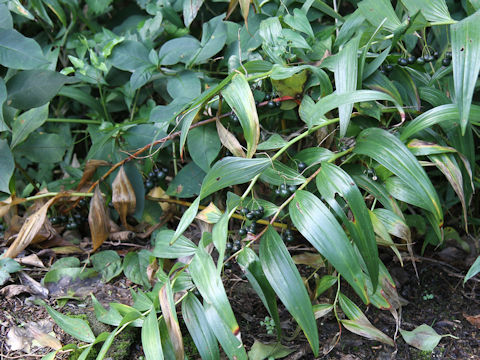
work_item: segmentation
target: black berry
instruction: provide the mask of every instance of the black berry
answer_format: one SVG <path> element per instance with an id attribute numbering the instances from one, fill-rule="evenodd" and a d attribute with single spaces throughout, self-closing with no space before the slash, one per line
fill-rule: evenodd
<path id="1" fill-rule="evenodd" d="M 297 166 L 298 166 L 298 170 L 301 171 L 305 170 L 307 166 L 307 164 L 303 162 L 299 162 Z"/>
<path id="2" fill-rule="evenodd" d="M 249 212 L 246 216 L 247 219 L 249 220 L 253 220 L 255 218 L 255 214 L 253 212 Z"/>
<path id="3" fill-rule="evenodd" d="M 86 206 L 87 203 L 85 199 L 80 199 L 78 203 L 79 206 L 82 207 Z"/>
<path id="4" fill-rule="evenodd" d="M 268 100 L 267 106 L 268 108 L 272 108 L 276 107 L 275 102 L 270 100 L 269 102 Z"/>
<path id="5" fill-rule="evenodd" d="M 451 51 L 447 51 L 445 54 L 445 58 L 450 59 L 452 59 L 452 55 Z"/>
<path id="6" fill-rule="evenodd" d="M 414 64 L 416 60 L 416 57 L 414 56 L 410 56 L 407 58 L 408 64 Z"/>
<path id="7" fill-rule="evenodd" d="M 240 236 L 245 236 L 247 234 L 247 230 L 244 228 L 240 228 L 238 232 Z"/>
<path id="8" fill-rule="evenodd" d="M 426 64 L 425 63 L 425 61 L 423 57 L 419 57 L 418 59 L 417 57 L 416 63 L 420 65 Z"/>
<path id="9" fill-rule="evenodd" d="M 393 70 L 393 65 L 389 64 L 387 64 L 387 66 L 386 64 L 384 68 L 385 70 L 385 71 L 389 73 L 390 72 Z"/>
<path id="10" fill-rule="evenodd" d="M 424 61 L 427 63 L 431 62 L 435 59 L 433 55 L 425 55 L 424 57 Z"/>
<path id="11" fill-rule="evenodd" d="M 446 67 L 447 67 L 451 64 L 451 60 L 450 58 L 446 58 L 446 56 L 442 61 L 442 65 Z"/>
<path id="12" fill-rule="evenodd" d="M 288 188 L 288 190 L 290 193 L 294 193 L 297 189 L 298 188 L 294 185 L 290 185 Z"/>
<path id="13" fill-rule="evenodd" d="M 397 63 L 399 64 L 397 65 L 404 66 L 408 65 L 408 60 L 404 58 L 399 58 Z"/>
<path id="14" fill-rule="evenodd" d="M 151 190 L 154 186 L 154 182 L 150 180 L 147 180 L 145 183 L 145 187 L 147 190 Z"/>

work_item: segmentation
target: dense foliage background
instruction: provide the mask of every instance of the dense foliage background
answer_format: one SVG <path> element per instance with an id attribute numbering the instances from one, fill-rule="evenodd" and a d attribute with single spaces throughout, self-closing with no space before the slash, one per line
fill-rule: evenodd
<path id="1" fill-rule="evenodd" d="M 141 327 L 142 346 L 146 359 L 184 359 L 183 333 L 187 328 L 202 358 L 219 359 L 219 345 L 230 359 L 265 358 L 245 351 L 240 329 L 221 280 L 224 270 L 237 263 L 269 312 L 268 326 L 281 343 L 282 335 L 277 300 L 283 304 L 303 331 L 316 357 L 320 347 L 316 319 L 332 312 L 340 326 L 365 337 L 393 346 L 395 340 L 374 327 L 358 307 L 363 304 L 390 310 L 398 322 L 401 303 L 395 284 L 379 256 L 379 246 L 393 252 L 402 263 L 406 254 L 440 248 L 446 239 L 455 239 L 466 252 L 477 252 L 478 201 L 471 202 L 478 178 L 476 154 L 480 108 L 475 102 L 480 60 L 480 3 L 476 1 L 415 0 L 307 1 L 114 1 L 0 0 L 0 155 L 0 213 L 9 247 L 1 260 L 3 284 L 20 268 L 13 260 L 32 244 L 43 243 L 66 255 L 98 251 L 82 263 L 75 256 L 65 257 L 43 277 L 43 283 L 57 283 L 64 277 L 81 278 L 100 276 L 105 283 L 122 274 L 139 286 L 133 293 L 134 307 L 116 303 L 107 310 L 93 297 L 96 318 L 117 328 L 96 337 L 84 320 L 71 318 L 48 306 L 49 313 L 64 331 L 87 345 L 79 345 L 85 359 L 95 343 L 103 343 L 96 357 L 102 360 L 114 338 L 127 327 Z M 441 338 L 427 325 L 410 332 L 399 329 L 406 343 L 431 351 Z M 143 249 L 122 254 L 101 248 L 108 238 L 145 245 Z M 308 243 L 316 252 L 291 254 L 293 245 Z M 480 270 L 478 257 L 464 280 L 474 277 Z M 289 354 L 279 345 L 268 353 L 275 358 Z M 329 289 L 330 301 L 318 300 Z M 176 305 L 181 303 L 181 319 L 177 318 Z M 346 295 L 343 286 L 350 286 L 353 291 Z"/>

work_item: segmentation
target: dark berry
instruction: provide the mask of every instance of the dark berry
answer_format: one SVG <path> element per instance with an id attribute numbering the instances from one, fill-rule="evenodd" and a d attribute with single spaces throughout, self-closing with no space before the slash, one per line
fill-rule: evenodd
<path id="1" fill-rule="evenodd" d="M 233 246 L 236 246 L 241 247 L 241 241 L 240 240 L 236 240 L 233 242 Z"/>
<path id="2" fill-rule="evenodd" d="M 281 107 L 281 101 L 276 101 L 275 103 L 276 107 Z"/>
<path id="3" fill-rule="evenodd" d="M 407 59 L 408 64 L 414 64 L 416 60 L 416 57 L 414 56 L 409 56 Z"/>
<path id="4" fill-rule="evenodd" d="M 231 262 L 228 261 L 224 263 L 224 267 L 227 269 L 230 269 L 232 266 Z M 228 259 L 226 258 L 225 258 L 224 261 Z"/>
<path id="5" fill-rule="evenodd" d="M 291 235 L 287 236 L 286 236 L 285 240 L 288 242 L 292 242 L 294 239 L 295 238 Z"/>
<path id="6" fill-rule="evenodd" d="M 420 58 L 417 58 L 416 63 L 420 65 L 421 65 L 425 64 L 425 59 L 422 57 L 418 57 Z"/>
<path id="7" fill-rule="evenodd" d="M 425 55 L 424 57 L 424 61 L 427 63 L 431 62 L 435 59 L 433 55 Z"/>
<path id="8" fill-rule="evenodd" d="M 151 172 L 148 174 L 148 178 L 151 180 L 155 179 L 156 175 L 155 172 Z"/>
<path id="9" fill-rule="evenodd" d="M 59 219 L 56 217 L 51 217 L 50 220 L 51 224 L 54 225 L 58 224 L 59 223 Z M 4 229 L 0 229 L 1 232 Z M 0 225 L 2 228 L 3 226 L 4 225 Z"/>
<path id="10" fill-rule="evenodd" d="M 286 237 L 287 236 L 291 236 L 292 235 L 292 231 L 290 229 L 286 229 L 284 233 Z"/>
<path id="11" fill-rule="evenodd" d="M 297 189 L 298 188 L 294 185 L 290 185 L 289 187 L 288 185 L 288 190 L 290 193 L 294 193 Z"/>
<path id="12" fill-rule="evenodd" d="M 434 51 L 433 56 L 435 59 L 438 59 L 439 55 L 438 51 Z"/>
<path id="13" fill-rule="evenodd" d="M 271 99 L 271 94 L 265 94 L 264 100 L 268 101 L 269 100 Z"/>
<path id="14" fill-rule="evenodd" d="M 78 203 L 79 206 L 82 207 L 86 206 L 87 203 L 85 199 L 80 199 Z"/>
<path id="15" fill-rule="evenodd" d="M 74 222 L 73 221 L 66 224 L 66 229 L 68 230 L 72 230 L 77 228 L 79 226 Z"/>
<path id="16" fill-rule="evenodd" d="M 259 211 L 262 213 L 264 212 L 264 207 L 260 205 L 259 205 L 257 209 Z"/>
<path id="17" fill-rule="evenodd" d="M 150 180 L 147 180 L 145 183 L 145 187 L 147 190 L 151 190 L 154 186 L 154 182 Z"/>
<path id="18" fill-rule="evenodd" d="M 256 217 L 255 216 L 253 212 L 249 212 L 246 216 L 246 217 L 248 220 L 252 220 Z"/>
<path id="19" fill-rule="evenodd" d="M 246 208 L 242 208 L 241 213 L 245 215 L 249 213 L 251 211 L 249 209 L 245 207 Z"/>
<path id="20" fill-rule="evenodd" d="M 238 115 L 232 114 L 230 117 L 232 121 L 237 122 L 239 121 L 238 117 L 236 116 Z"/>
<path id="21" fill-rule="evenodd" d="M 234 253 L 240 250 L 240 247 L 235 245 L 233 245 L 231 251 L 232 249 L 233 254 Z"/>
<path id="22" fill-rule="evenodd" d="M 255 218 L 258 219 L 262 217 L 263 215 L 261 211 L 257 210 L 253 210 L 252 213 L 253 213 Z"/>
<path id="23" fill-rule="evenodd" d="M 450 59 L 452 59 L 452 55 L 451 51 L 447 51 L 445 54 L 445 58 Z"/>
<path id="24" fill-rule="evenodd" d="M 305 170 L 307 166 L 307 164 L 303 162 L 299 162 L 297 166 L 298 166 L 298 170 L 301 171 Z"/>
<path id="25" fill-rule="evenodd" d="M 228 250 L 228 251 L 232 249 L 232 243 L 228 242 L 226 244 L 226 250 Z"/>
<path id="26" fill-rule="evenodd" d="M 404 66 L 408 65 L 408 60 L 404 58 L 399 58 L 397 62 L 399 64 L 397 65 Z"/>
<path id="27" fill-rule="evenodd" d="M 286 187 L 287 189 L 286 184 L 281 184 L 280 187 L 281 190 L 286 189 Z"/>
<path id="28" fill-rule="evenodd" d="M 241 236 L 245 236 L 247 234 L 247 230 L 245 228 L 241 228 L 240 230 L 239 228 L 238 234 Z"/>
<path id="29" fill-rule="evenodd" d="M 59 223 L 61 224 L 65 224 L 68 220 L 68 218 L 64 215 L 60 215 L 59 218 Z"/>
<path id="30" fill-rule="evenodd" d="M 389 64 L 386 64 L 384 68 L 387 73 L 391 72 L 393 69 L 393 65 Z"/>
<path id="31" fill-rule="evenodd" d="M 273 101 L 268 101 L 267 106 L 268 108 L 272 108 L 276 107 L 275 102 Z"/>
<path id="32" fill-rule="evenodd" d="M 451 63 L 451 59 L 449 58 L 444 58 L 442 61 L 442 65 L 446 67 L 448 67 Z"/>
<path id="33" fill-rule="evenodd" d="M 281 192 L 279 188 L 278 188 L 276 189 L 275 190 L 275 194 L 277 195 L 281 195 Z"/>
<path id="34" fill-rule="evenodd" d="M 158 180 L 162 180 L 166 177 L 166 173 L 162 171 L 158 171 L 156 174 L 156 179 Z"/>
<path id="35" fill-rule="evenodd" d="M 289 195 L 289 191 L 286 189 L 281 189 L 280 192 L 281 196 L 285 197 Z"/>
<path id="36" fill-rule="evenodd" d="M 257 225 L 254 221 L 247 229 L 247 231 L 251 233 L 255 233 L 257 229 L 257 228 L 256 224 Z"/>

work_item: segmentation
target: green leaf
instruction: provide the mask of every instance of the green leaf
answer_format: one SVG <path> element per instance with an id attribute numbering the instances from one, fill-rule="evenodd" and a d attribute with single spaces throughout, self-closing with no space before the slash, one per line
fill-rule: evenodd
<path id="1" fill-rule="evenodd" d="M 364 302 L 368 304 L 368 299 L 366 291 L 365 277 L 361 268 L 359 260 L 350 242 L 342 228 L 328 208 L 314 195 L 305 191 L 297 191 L 293 200 L 289 206 L 290 215 L 293 223 L 304 237 L 318 250 L 347 281 L 354 289 Z"/>
<path id="2" fill-rule="evenodd" d="M 251 349 L 248 353 L 249 359 L 252 360 L 277 359 L 282 358 L 288 355 L 296 350 L 291 349 L 283 345 L 279 342 L 271 344 L 266 344 L 262 343 L 257 340 L 256 339 L 254 343 L 251 348 Z"/>
<path id="3" fill-rule="evenodd" d="M 262 151 L 267 150 L 274 150 L 279 149 L 286 145 L 288 143 L 281 136 L 277 134 L 274 134 L 265 141 L 259 144 L 258 143 L 257 149 Z"/>
<path id="4" fill-rule="evenodd" d="M 408 243 L 411 243 L 411 234 L 410 229 L 407 225 L 404 219 L 390 210 L 382 208 L 378 208 L 373 210 L 378 219 L 382 222 L 389 234 L 390 234 L 404 240 Z"/>
<path id="5" fill-rule="evenodd" d="M 182 116 L 181 121 L 182 123 L 180 139 L 180 146 L 179 144 L 180 152 L 181 156 L 183 156 L 183 152 L 185 144 L 190 127 L 195 119 L 197 118 L 197 114 L 198 114 L 201 108 L 197 107 L 186 113 Z"/>
<path id="6" fill-rule="evenodd" d="M 335 165 L 326 162 L 322 164 L 322 168 L 316 179 L 317 187 L 321 194 L 331 207 L 343 221 L 350 233 L 362 256 L 366 264 L 374 289 L 377 287 L 379 266 L 378 251 L 374 232 L 369 213 L 364 201 L 363 197 L 352 178 L 343 170 Z M 349 221 L 344 211 L 335 199 L 336 193 L 346 201 L 353 216 L 354 221 Z"/>
<path id="7" fill-rule="evenodd" d="M 377 27 L 384 21 L 385 17 L 388 20 L 384 23 L 384 27 L 389 30 L 393 33 L 396 30 L 402 25 L 394 10 L 390 1 L 384 0 L 363 0 L 358 4 L 358 8 L 363 17 L 375 27 Z"/>
<path id="8" fill-rule="evenodd" d="M 313 147 L 307 148 L 302 150 L 296 154 L 293 158 L 299 162 L 305 162 L 308 166 L 330 160 L 333 154 L 333 152 L 325 148 L 321 147 Z"/>
<path id="9" fill-rule="evenodd" d="M 97 253 L 91 256 L 92 265 L 95 270 L 102 275 L 102 280 L 106 283 L 115 277 L 121 274 L 122 270 L 122 261 L 120 257 L 116 251 L 110 250 L 106 250 Z"/>
<path id="10" fill-rule="evenodd" d="M 304 176 L 300 175 L 297 171 L 282 163 L 278 161 L 273 161 L 272 167 L 267 168 L 261 173 L 260 178 L 264 182 L 278 186 L 283 184 L 290 185 L 297 185 L 301 184 L 306 180 Z"/>
<path id="11" fill-rule="evenodd" d="M 183 236 L 179 236 L 178 240 L 176 240 L 174 244 L 170 245 L 171 240 L 174 236 L 175 232 L 171 230 L 162 230 L 156 234 L 154 242 L 154 249 L 152 250 L 152 254 L 157 257 L 162 258 L 176 259 L 176 258 L 188 256 L 193 255 L 196 251 L 197 247 L 192 241 L 187 238 Z"/>
<path id="12" fill-rule="evenodd" d="M 193 162 L 190 162 L 180 170 L 173 180 L 170 183 L 167 189 L 166 194 L 172 196 L 180 198 L 189 198 L 200 193 L 202 182 L 205 176 L 205 172 Z"/>
<path id="13" fill-rule="evenodd" d="M 183 4 L 183 15 L 185 27 L 187 27 L 187 29 L 196 17 L 198 12 L 204 1 L 205 0 L 185 0 Z"/>
<path id="14" fill-rule="evenodd" d="M 308 78 L 308 73 L 305 67 L 301 66 L 291 67 L 282 67 L 277 64 L 275 64 L 272 71 L 271 80 L 274 87 L 278 92 L 282 96 L 287 96 L 296 97 L 302 94 L 303 90 Z"/>
<path id="15" fill-rule="evenodd" d="M 240 338 L 232 333 L 229 328 L 225 323 L 223 319 L 221 318 L 213 305 L 207 302 L 208 303 L 204 303 L 205 314 L 208 324 L 218 340 L 222 348 L 230 359 L 244 360 L 248 360 L 247 354 Z"/>
<path id="16" fill-rule="evenodd" d="M 293 11 L 293 16 L 290 14 L 285 15 L 284 18 L 285 23 L 294 29 L 302 32 L 308 35 L 309 37 L 314 38 L 314 34 L 305 12 L 301 9 L 295 8 Z"/>
<path id="17" fill-rule="evenodd" d="M 68 146 L 65 142 L 65 138 L 57 134 L 48 134 L 35 132 L 30 135 L 26 141 L 19 145 L 14 150 L 15 155 L 22 155 L 34 162 L 41 163 L 56 163 L 61 162 Z"/>
<path id="18" fill-rule="evenodd" d="M 49 306 L 47 304 L 45 307 L 52 318 L 60 328 L 70 335 L 79 340 L 84 342 L 91 343 L 95 341 L 95 337 L 87 321 L 77 318 L 73 318 L 62 314 L 58 312 Z"/>
<path id="19" fill-rule="evenodd" d="M 213 18 L 207 22 L 202 24 L 202 33 L 201 42 L 198 50 L 192 58 L 191 62 L 194 64 L 199 64 L 207 61 L 221 50 L 225 44 L 227 35 L 226 34 L 226 26 L 224 20 L 224 15 L 220 15 Z"/>
<path id="20" fill-rule="evenodd" d="M 427 351 L 432 352 L 438 344 L 442 337 L 441 335 L 437 334 L 435 330 L 426 324 L 423 324 L 411 331 L 408 331 L 400 329 L 401 334 L 406 343 L 418 349 L 423 351 Z"/>
<path id="21" fill-rule="evenodd" d="M 153 65 L 149 59 L 149 51 L 140 41 L 127 40 L 115 46 L 109 59 L 112 63 L 113 66 L 121 70 L 133 72 L 138 69 L 147 66 Z"/>
<path id="22" fill-rule="evenodd" d="M 315 293 L 315 299 L 335 284 L 337 283 L 337 278 L 336 276 L 328 275 L 324 275 L 320 280 L 316 286 Z"/>
<path id="23" fill-rule="evenodd" d="M 315 356 L 318 356 L 319 343 L 317 327 L 311 303 L 307 292 L 302 280 L 284 243 L 276 231 L 270 226 L 261 239 L 260 248 L 260 261 L 266 277 L 282 302 L 298 323 L 304 332 L 307 338 Z"/>
<path id="24" fill-rule="evenodd" d="M 13 26 L 13 22 L 12 17 L 9 10 L 7 6 L 1 3 L 0 8 L 0 28 L 7 29 L 11 29 Z"/>
<path id="25" fill-rule="evenodd" d="M 363 131 L 357 138 L 357 142 L 354 153 L 370 156 L 400 178 L 403 182 L 409 186 L 419 199 L 435 217 L 439 229 L 443 223 L 443 213 L 438 196 L 430 180 L 425 172 L 416 159 L 404 144 L 393 135 L 382 129 L 378 128 L 370 128 Z"/>
<path id="26" fill-rule="evenodd" d="M 97 112 L 99 114 L 103 114 L 103 110 L 101 105 L 99 101 L 92 96 L 86 92 L 78 88 L 71 86 L 62 86 L 58 92 L 58 95 L 67 97 L 87 106 L 93 111 Z"/>
<path id="27" fill-rule="evenodd" d="M 4 120 L 3 111 L 3 105 L 7 99 L 7 90 L 3 78 L 0 78 L 0 132 L 2 132 L 9 129 L 7 125 Z"/>
<path id="28" fill-rule="evenodd" d="M 194 201 L 187 210 L 183 213 L 182 218 L 181 218 L 173 237 L 170 241 L 170 244 L 174 244 L 180 236 L 184 232 L 194 219 L 196 217 L 199 206 L 200 201 L 200 197 L 199 195 Z"/>
<path id="29" fill-rule="evenodd" d="M 240 330 L 227 297 L 220 275 L 217 271 L 213 261 L 210 255 L 203 248 L 199 247 L 189 267 L 192 278 L 204 300 L 215 308 L 221 318 L 229 328 L 232 334 L 239 337 Z"/>
<path id="30" fill-rule="evenodd" d="M 473 94 L 476 82 L 480 69 L 480 12 L 477 12 L 472 15 L 455 24 L 451 25 L 450 28 L 452 47 L 452 53 L 453 73 L 455 93 L 455 101 L 458 107 L 459 111 L 462 134 L 464 134 L 468 123 Z"/>
<path id="31" fill-rule="evenodd" d="M 214 226 L 212 230 L 212 240 L 219 254 L 218 259 L 218 265 L 217 263 L 218 272 L 220 273 L 223 267 L 223 261 L 225 254 L 226 245 L 228 236 L 228 225 L 229 219 L 228 208 L 222 215 L 218 221 Z"/>
<path id="32" fill-rule="evenodd" d="M 0 139 L 0 152 L 3 156 L 0 156 L 0 191 L 5 193 L 10 194 L 9 183 L 10 183 L 10 179 L 13 174 L 15 167 L 14 160 L 10 148 L 6 139 Z"/>
<path id="33" fill-rule="evenodd" d="M 57 72 L 49 70 L 27 70 L 18 73 L 11 78 L 7 83 L 8 97 L 10 106 L 22 110 L 26 110 L 39 107 L 50 101 L 59 91 L 64 84 L 70 82 L 71 79 Z"/>
<path id="34" fill-rule="evenodd" d="M 146 250 L 142 250 L 139 252 L 131 252 L 126 255 L 124 259 L 123 266 L 123 270 L 126 277 L 131 281 L 137 284 L 145 286 L 147 288 L 151 287 L 147 274 L 147 268 L 149 264 L 149 258 L 152 254 Z"/>
<path id="35" fill-rule="evenodd" d="M 219 190 L 232 185 L 241 184 L 251 180 L 271 165 L 271 160 L 267 158 L 246 159 L 234 157 L 226 157 L 215 163 L 204 179 L 199 197 L 203 198 Z"/>
<path id="36" fill-rule="evenodd" d="M 48 116 L 48 108 L 49 104 L 48 103 L 40 107 L 35 108 L 21 114 L 14 122 L 12 128 L 12 137 L 11 148 L 13 148 L 17 145 L 25 140 L 28 136 L 28 135 L 39 127 L 47 120 Z"/>
<path id="37" fill-rule="evenodd" d="M 334 92 L 338 95 L 352 92 L 356 90 L 357 84 L 358 61 L 357 56 L 360 38 L 359 36 L 358 36 L 348 42 L 339 53 L 335 56 L 334 73 L 336 92 Z M 338 107 L 340 122 L 340 136 L 344 137 L 346 133 L 350 119 L 353 106 L 353 102 L 349 102 L 341 105 Z"/>
<path id="38" fill-rule="evenodd" d="M 464 283 L 475 276 L 479 273 L 480 273 L 480 257 L 479 255 L 468 271 L 464 279 Z"/>
<path id="39" fill-rule="evenodd" d="M 197 52 L 200 47 L 200 43 L 196 38 L 190 37 L 185 36 L 167 41 L 162 46 L 159 51 L 159 57 L 161 65 L 174 65 L 180 62 L 185 64 L 189 62 L 193 55 Z"/>
<path id="40" fill-rule="evenodd" d="M 231 84 L 221 92 L 226 101 L 237 116 L 243 129 L 244 136 L 247 143 L 247 158 L 251 158 L 255 154 L 259 139 L 260 131 L 259 122 L 254 99 L 246 77 L 242 74 L 238 74 L 233 77 Z"/>
<path id="41" fill-rule="evenodd" d="M 401 0 L 402 3 L 406 8 L 410 16 L 412 16 L 419 12 L 421 12 L 425 19 L 431 23 L 431 25 L 435 25 L 439 24 L 443 25 L 447 24 L 454 23 L 454 21 L 450 16 L 445 0 Z"/>
<path id="42" fill-rule="evenodd" d="M 0 64 L 6 67 L 14 69 L 22 69 L 26 70 L 44 66 L 49 63 L 44 56 L 39 44 L 34 40 L 26 37 L 13 29 L 4 29 L 0 28 Z"/>
<path id="43" fill-rule="evenodd" d="M 214 126 L 207 125 L 205 126 L 198 127 L 191 130 L 187 139 L 187 143 L 190 155 L 193 161 L 206 173 L 210 170 L 210 164 L 215 160 L 219 153 L 221 148 L 221 143 L 216 130 Z"/>
<path id="44" fill-rule="evenodd" d="M 182 71 L 169 78 L 167 84 L 167 90 L 169 94 L 172 98 L 181 97 L 185 97 L 191 99 L 198 97 L 201 93 L 201 83 L 197 73 L 190 71 Z"/>
<path id="45" fill-rule="evenodd" d="M 210 328 L 205 313 L 205 311 L 200 302 L 193 294 L 189 293 L 182 302 L 182 317 L 202 359 L 211 360 L 216 360 L 220 359 L 219 349 L 217 341 L 214 334 Z"/>
<path id="46" fill-rule="evenodd" d="M 240 253 L 237 259 L 238 264 L 240 265 L 246 276 L 250 284 L 259 296 L 275 323 L 275 328 L 277 332 L 277 336 L 281 337 L 281 327 L 277 304 L 275 294 L 275 292 L 268 281 L 262 268 L 259 258 L 253 250 L 249 248 L 245 248 Z"/>

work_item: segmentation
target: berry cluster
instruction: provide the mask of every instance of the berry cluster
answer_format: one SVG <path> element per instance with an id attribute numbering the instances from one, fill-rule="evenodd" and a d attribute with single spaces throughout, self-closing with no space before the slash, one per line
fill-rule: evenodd
<path id="1" fill-rule="evenodd" d="M 240 236 L 244 236 L 248 233 L 255 234 L 257 230 L 257 225 L 256 220 L 262 219 L 264 216 L 264 209 L 262 206 L 258 206 L 258 208 L 254 210 L 251 210 L 247 208 L 243 208 L 241 209 L 241 213 L 248 219 L 246 220 L 251 220 L 252 222 L 249 226 L 243 227 L 238 231 L 238 232 Z"/>
<path id="2" fill-rule="evenodd" d="M 159 181 L 164 180 L 168 173 L 168 169 L 164 167 L 160 168 L 156 168 L 148 174 L 147 180 L 146 180 L 144 185 L 146 190 L 148 191 L 158 185 Z"/>
<path id="3" fill-rule="evenodd" d="M 269 108 L 273 108 L 282 106 L 280 101 L 275 101 L 271 100 L 277 95 L 273 94 L 266 94 L 264 98 L 265 101 L 268 101 L 266 105 Z"/>
<path id="4" fill-rule="evenodd" d="M 295 185 L 291 185 L 287 186 L 286 184 L 282 184 L 278 187 L 280 188 L 275 189 L 275 194 L 280 196 L 282 197 L 286 197 L 294 193 L 297 189 L 297 187 Z"/>
<path id="5" fill-rule="evenodd" d="M 232 252 L 235 253 L 240 250 L 241 250 L 242 246 L 242 244 L 240 240 L 235 240 L 233 243 L 229 242 L 226 243 L 226 249 L 228 252 Z"/>
<path id="6" fill-rule="evenodd" d="M 412 55 L 406 57 L 402 57 L 397 60 L 397 64 L 403 67 L 414 64 L 423 65 L 431 62 L 439 58 L 439 53 L 436 51 L 425 55 L 418 58 Z M 451 64 L 452 58 L 452 53 L 448 50 L 442 60 L 442 65 L 447 67 Z M 380 71 L 384 74 L 389 74 L 395 67 L 391 64 L 385 64 L 380 67 Z"/>
<path id="7" fill-rule="evenodd" d="M 292 242 L 294 239 L 292 232 L 290 229 L 287 229 L 283 232 L 282 237 L 285 242 Z"/>

